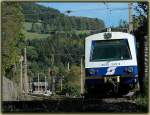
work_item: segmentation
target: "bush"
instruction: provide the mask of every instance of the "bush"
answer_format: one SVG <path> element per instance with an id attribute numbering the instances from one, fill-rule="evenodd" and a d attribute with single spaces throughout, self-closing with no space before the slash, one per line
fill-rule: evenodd
<path id="1" fill-rule="evenodd" d="M 148 112 L 148 104 L 149 101 L 148 96 L 149 98 L 148 94 L 149 96 L 148 92 L 149 94 L 148 85 L 149 87 L 148 82 L 148 77 L 146 77 L 144 83 L 144 91 L 142 95 L 140 92 L 135 96 L 134 100 L 138 106 L 140 111 L 143 112 Z"/>
<path id="2" fill-rule="evenodd" d="M 79 96 L 80 94 L 80 89 L 79 91 L 80 87 L 79 86 L 71 84 L 65 84 L 63 88 L 62 94 L 64 94 L 64 95 L 68 93 L 70 97 L 71 96 Z"/>

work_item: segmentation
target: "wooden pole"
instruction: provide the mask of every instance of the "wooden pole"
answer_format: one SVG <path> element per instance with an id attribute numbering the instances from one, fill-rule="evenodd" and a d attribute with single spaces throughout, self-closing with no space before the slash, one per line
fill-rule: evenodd
<path id="1" fill-rule="evenodd" d="M 133 24 L 132 11 L 132 3 L 129 3 L 128 6 L 129 10 L 128 11 L 129 25 L 128 33 L 129 32 L 130 34 L 133 30 Z"/>
<path id="2" fill-rule="evenodd" d="M 40 91 L 40 87 L 39 78 L 39 72 L 38 74 L 38 93 Z"/>
<path id="3" fill-rule="evenodd" d="M 45 93 L 47 91 L 46 80 L 46 75 L 45 78 Z"/>
<path id="4" fill-rule="evenodd" d="M 20 60 L 20 92 L 22 96 L 23 86 L 23 69 L 22 64 L 23 60 L 23 56 L 21 56 L 19 62 Z"/>
<path id="5" fill-rule="evenodd" d="M 51 64 L 53 67 L 54 63 L 54 54 L 51 54 Z"/>
<path id="6" fill-rule="evenodd" d="M 62 92 L 62 82 L 63 76 L 61 78 L 60 85 L 61 87 L 60 88 Z"/>
<path id="7" fill-rule="evenodd" d="M 32 78 L 30 78 L 30 90 L 32 94 Z"/>
<path id="8" fill-rule="evenodd" d="M 68 67 L 68 73 L 70 70 L 70 65 L 69 61 L 67 65 Z"/>
<path id="9" fill-rule="evenodd" d="M 21 60 L 20 67 L 20 87 L 21 93 L 23 89 L 22 86 L 23 82 L 22 84 L 22 62 Z"/>
<path id="10" fill-rule="evenodd" d="M 52 82 L 51 73 L 51 68 L 48 68 L 48 82 L 50 77 L 50 86 L 52 89 L 52 84 L 51 86 Z"/>
<path id="11" fill-rule="evenodd" d="M 55 78 L 53 74 L 52 77 L 52 94 L 55 94 Z"/>
<path id="12" fill-rule="evenodd" d="M 52 58 L 51 56 L 51 62 L 52 68 L 51 72 L 52 70 L 52 76 L 51 74 L 52 80 L 52 94 L 55 94 L 55 77 L 53 76 L 55 76 L 54 63 L 54 54 L 51 54 Z"/>
<path id="13" fill-rule="evenodd" d="M 24 76 L 25 88 L 25 92 L 26 96 L 29 90 L 29 85 L 27 73 L 27 61 L 26 48 L 24 48 Z"/>
<path id="14" fill-rule="evenodd" d="M 81 64 L 80 77 L 80 83 L 81 87 L 80 92 L 81 96 L 84 92 L 83 89 L 83 61 L 81 57 Z"/>

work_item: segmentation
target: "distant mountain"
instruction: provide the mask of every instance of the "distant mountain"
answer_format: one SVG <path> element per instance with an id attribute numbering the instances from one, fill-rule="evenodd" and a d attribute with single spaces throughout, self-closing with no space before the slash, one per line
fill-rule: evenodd
<path id="1" fill-rule="evenodd" d="M 22 11 L 25 16 L 25 21 L 28 22 L 32 22 L 32 26 L 30 30 L 27 31 L 34 32 L 42 34 L 46 34 L 52 31 L 63 31 L 80 30 L 92 30 L 103 29 L 105 26 L 103 20 L 98 19 L 96 18 L 78 17 L 72 16 L 68 16 L 53 8 L 49 8 L 41 5 L 29 2 L 26 2 L 21 4 L 22 8 Z"/>

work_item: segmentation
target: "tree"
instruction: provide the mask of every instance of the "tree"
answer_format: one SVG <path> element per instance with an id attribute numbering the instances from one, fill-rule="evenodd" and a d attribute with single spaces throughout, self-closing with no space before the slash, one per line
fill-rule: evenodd
<path id="1" fill-rule="evenodd" d="M 66 76 L 65 76 L 63 84 L 64 84 L 63 90 L 62 93 L 69 93 L 71 95 L 76 95 L 77 96 L 78 95 L 79 97 L 80 91 L 80 67 L 75 65 L 73 65 L 70 70 L 71 71 L 67 72 Z"/>
<path id="2" fill-rule="evenodd" d="M 138 62 L 139 78 L 140 88 L 142 95 L 144 92 L 144 80 L 143 82 L 145 75 L 145 66 L 144 61 L 145 57 L 144 46 L 145 48 L 144 44 L 146 40 L 148 43 L 148 40 L 143 38 L 148 35 L 148 21 L 147 17 L 148 13 L 147 7 L 148 9 L 148 2 L 140 2 L 136 8 L 136 10 L 138 14 L 139 15 L 134 15 L 133 22 L 135 30 L 134 28 L 133 33 L 134 34 L 136 38 L 138 43 L 139 43 L 138 54 Z"/>
<path id="3" fill-rule="evenodd" d="M 148 24 L 147 26 L 148 22 L 147 18 L 148 12 L 147 8 L 148 10 L 148 3 L 146 2 L 141 2 L 137 4 L 139 5 L 135 8 L 137 12 L 137 15 L 133 15 L 133 24 L 135 29 L 133 30 L 136 31 L 141 31 L 140 34 L 147 35 L 148 31 Z M 135 32 L 133 33 L 138 33 L 136 32 Z"/>
<path id="4" fill-rule="evenodd" d="M 119 28 L 128 28 L 128 23 L 124 20 L 121 19 L 119 22 Z"/>
<path id="5" fill-rule="evenodd" d="M 30 46 L 28 46 L 27 49 L 27 58 L 30 60 L 37 60 L 38 58 L 38 54 L 35 48 L 36 47 Z"/>
<path id="6" fill-rule="evenodd" d="M 22 23 L 24 19 L 23 14 L 22 14 L 20 5 L 16 2 L 7 2 L 3 1 L 1 5 L 2 7 L 2 39 L 2 75 L 6 75 L 7 73 L 5 72 L 11 70 L 12 65 L 19 62 L 19 60 L 20 56 L 18 55 L 22 52 L 18 51 L 17 45 L 18 47 L 19 43 L 18 41 L 23 41 L 24 37 L 21 31 L 22 27 Z"/>

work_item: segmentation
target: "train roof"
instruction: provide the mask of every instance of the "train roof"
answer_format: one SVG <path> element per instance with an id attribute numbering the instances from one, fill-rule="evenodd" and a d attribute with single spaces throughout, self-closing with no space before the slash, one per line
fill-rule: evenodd
<path id="1" fill-rule="evenodd" d="M 111 39 L 116 39 L 125 38 L 129 39 L 135 37 L 133 35 L 128 33 L 122 32 L 101 32 L 103 33 L 99 33 L 91 35 L 87 37 L 86 36 L 86 40 L 91 39 L 95 39 L 99 38 L 99 40 L 103 40 L 104 38 L 104 34 L 109 33 L 111 33 Z"/>

